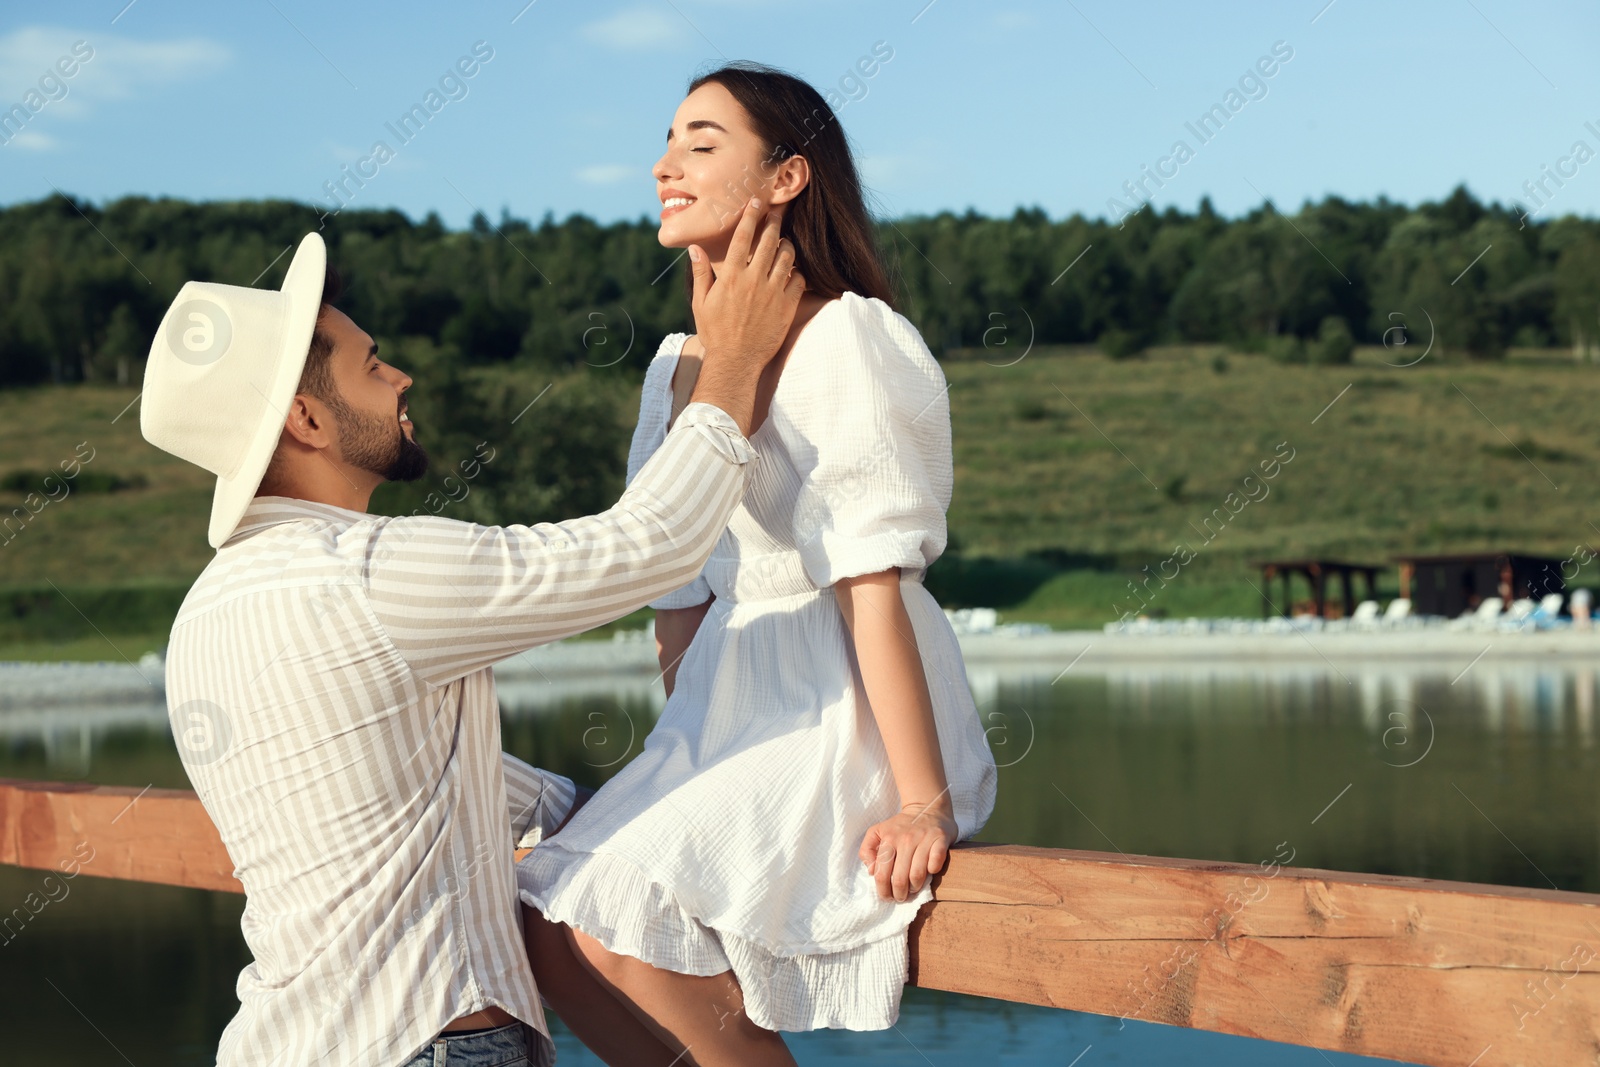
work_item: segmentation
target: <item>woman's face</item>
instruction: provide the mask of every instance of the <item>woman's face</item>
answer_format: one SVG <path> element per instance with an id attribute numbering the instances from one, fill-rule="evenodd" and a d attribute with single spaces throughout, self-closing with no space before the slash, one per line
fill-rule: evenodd
<path id="1" fill-rule="evenodd" d="M 719 260 L 738 219 L 739 208 L 755 196 L 767 203 L 780 203 L 792 198 L 794 192 L 774 191 L 775 179 L 784 168 L 765 162 L 766 148 L 751 128 L 745 110 L 725 87 L 715 81 L 701 86 L 685 98 L 673 118 L 666 150 L 653 169 L 659 199 L 662 203 L 658 239 L 665 248 L 700 244 L 714 260 Z"/>

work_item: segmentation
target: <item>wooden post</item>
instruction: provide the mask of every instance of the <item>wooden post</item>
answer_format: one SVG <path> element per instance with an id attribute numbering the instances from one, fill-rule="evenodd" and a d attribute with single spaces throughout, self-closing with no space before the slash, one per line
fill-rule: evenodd
<path id="1" fill-rule="evenodd" d="M 1276 576 L 1276 568 L 1270 564 L 1262 566 L 1262 617 L 1265 621 L 1272 614 L 1271 585 Z"/>
<path id="2" fill-rule="evenodd" d="M 1292 851 L 1256 865 L 1006 845 L 965 845 L 956 847 L 910 932 L 911 983 L 921 987 L 1208 1030 L 1442 1067 L 1534 1067 L 1595 1062 L 1600 1042 L 1600 895 L 1295 868 Z M 227 854 L 194 793 L 0 779 L 0 863 L 51 869 L 77 858 L 84 874 L 241 892 Z"/>

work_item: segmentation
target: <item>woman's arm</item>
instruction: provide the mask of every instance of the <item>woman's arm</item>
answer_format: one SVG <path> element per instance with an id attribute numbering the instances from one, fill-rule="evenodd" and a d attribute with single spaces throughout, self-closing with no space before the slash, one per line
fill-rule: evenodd
<path id="1" fill-rule="evenodd" d="M 655 620 L 655 637 L 666 695 L 670 697 L 674 688 L 677 666 L 692 640 L 711 603 L 707 601 L 689 608 L 657 610 Z M 689 335 L 684 342 L 671 379 L 672 397 L 668 423 L 669 427 L 687 404 L 697 382 L 703 350 L 696 335 Z"/>
<path id="2" fill-rule="evenodd" d="M 844 621 L 854 643 L 862 680 L 884 744 L 902 804 L 900 813 L 870 829 L 861 844 L 860 858 L 873 871 L 881 897 L 903 901 L 943 866 L 949 845 L 958 837 L 922 659 L 900 589 L 900 570 L 896 569 L 840 580 L 834 586 Z"/>
<path id="3" fill-rule="evenodd" d="M 673 691 L 678 664 L 689 646 L 712 602 L 708 600 L 703 603 L 689 608 L 658 609 L 655 618 L 655 635 L 659 661 L 666 693 L 669 698 Z"/>

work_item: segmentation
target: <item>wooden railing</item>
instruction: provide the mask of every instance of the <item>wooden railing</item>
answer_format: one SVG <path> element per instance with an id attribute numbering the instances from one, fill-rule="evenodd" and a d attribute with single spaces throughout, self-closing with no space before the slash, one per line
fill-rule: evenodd
<path id="1" fill-rule="evenodd" d="M 1306 869 L 1000 845 L 969 845 L 955 849 L 911 935 L 912 982 L 922 987 L 1241 1035 L 1443 1067 L 1537 1067 L 1600 1063 L 1600 899 L 1597 895 Z M 0 863 L 52 869 L 94 850 L 83 874 L 239 893 L 228 854 L 192 792 L 0 779 Z"/>

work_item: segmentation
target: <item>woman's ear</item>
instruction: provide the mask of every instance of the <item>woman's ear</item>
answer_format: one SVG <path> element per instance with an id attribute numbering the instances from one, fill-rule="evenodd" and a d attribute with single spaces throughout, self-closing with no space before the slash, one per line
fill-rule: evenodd
<path id="1" fill-rule="evenodd" d="M 810 175 L 808 162 L 803 156 L 795 155 L 787 158 L 777 165 L 772 181 L 770 196 L 770 203 L 776 205 L 786 203 L 796 198 L 809 184 Z"/>

